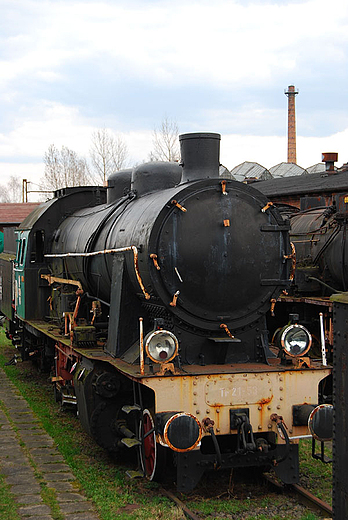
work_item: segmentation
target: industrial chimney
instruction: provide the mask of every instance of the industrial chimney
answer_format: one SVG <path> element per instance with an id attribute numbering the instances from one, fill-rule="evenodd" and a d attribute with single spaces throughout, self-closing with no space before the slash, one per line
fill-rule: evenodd
<path id="1" fill-rule="evenodd" d="M 293 85 L 290 85 L 287 91 L 283 91 L 288 98 L 288 148 L 287 163 L 296 163 L 296 129 L 295 106 L 295 97 L 298 93 L 298 92 Z"/>

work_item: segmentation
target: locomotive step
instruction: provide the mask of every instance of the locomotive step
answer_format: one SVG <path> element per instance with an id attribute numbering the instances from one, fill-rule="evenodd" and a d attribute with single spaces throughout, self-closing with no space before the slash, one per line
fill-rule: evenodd
<path id="1" fill-rule="evenodd" d="M 121 439 L 121 443 L 128 447 L 129 448 L 131 448 L 135 446 L 140 446 L 141 444 L 141 443 L 138 439 L 134 438 L 130 438 L 126 437 Z"/>
<path id="2" fill-rule="evenodd" d="M 130 478 L 132 479 L 137 478 L 143 478 L 144 476 L 144 475 L 143 471 L 137 470 L 139 471 L 133 470 L 128 470 L 127 472 L 126 470 L 126 475 Z"/>
<path id="3" fill-rule="evenodd" d="M 141 411 L 141 407 L 137 404 L 133 404 L 135 405 L 125 405 L 122 407 L 122 411 L 128 414 L 133 411 Z"/>

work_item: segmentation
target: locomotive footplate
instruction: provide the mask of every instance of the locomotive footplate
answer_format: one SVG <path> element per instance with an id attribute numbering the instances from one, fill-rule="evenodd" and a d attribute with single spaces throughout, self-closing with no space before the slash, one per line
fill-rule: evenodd
<path id="1" fill-rule="evenodd" d="M 298 445 L 294 444 L 287 446 L 283 444 L 266 453 L 254 452 L 249 452 L 245 454 L 229 453 L 222 453 L 221 465 L 219 469 L 224 469 L 242 467 L 273 467 L 276 474 L 285 484 L 293 484 L 299 482 L 299 468 Z M 177 489 L 181 492 L 190 492 L 197 484 L 204 473 L 210 470 L 216 470 L 216 454 L 204 454 L 199 450 L 195 450 L 190 452 L 177 454 Z M 286 456 L 285 460 L 282 459 Z"/>

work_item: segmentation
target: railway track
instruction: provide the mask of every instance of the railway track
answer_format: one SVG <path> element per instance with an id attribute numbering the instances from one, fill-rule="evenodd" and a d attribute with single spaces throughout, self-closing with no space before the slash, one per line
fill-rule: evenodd
<path id="1" fill-rule="evenodd" d="M 277 489 L 278 491 L 289 494 L 296 498 L 299 502 L 326 517 L 327 519 L 332 518 L 333 513 L 332 506 L 318 498 L 306 489 L 298 484 L 294 484 L 285 486 L 274 479 L 269 475 L 263 475 L 268 484 Z"/>
<path id="2" fill-rule="evenodd" d="M 312 510 L 316 513 L 321 515 L 326 520 L 331 520 L 333 513 L 332 506 L 318 498 L 305 488 L 297 484 L 289 485 L 284 485 L 279 482 L 269 474 L 265 474 L 264 479 L 271 488 L 279 493 L 290 496 L 301 504 L 307 508 Z M 167 497 L 181 509 L 186 518 L 193 520 L 201 520 L 205 517 L 194 512 L 181 500 L 171 491 L 161 486 L 159 489 L 160 493 Z"/>
<path id="3" fill-rule="evenodd" d="M 291 485 L 283 485 L 269 475 L 264 475 L 264 478 L 268 485 L 270 486 L 278 492 L 287 495 L 289 495 L 304 506 L 323 516 L 327 520 L 331 520 L 333 512 L 331 506 L 327 503 L 318 498 L 306 489 L 297 484 Z M 201 520 L 205 517 L 195 513 L 181 500 L 171 491 L 162 487 L 158 490 L 165 496 L 175 503 L 182 511 L 185 516 L 191 520 Z"/>

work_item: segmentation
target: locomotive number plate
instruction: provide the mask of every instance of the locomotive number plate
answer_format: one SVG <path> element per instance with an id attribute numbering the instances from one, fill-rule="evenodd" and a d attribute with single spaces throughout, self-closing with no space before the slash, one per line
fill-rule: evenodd
<path id="1" fill-rule="evenodd" d="M 247 404 L 254 404 L 260 401 L 260 399 L 268 399 L 272 397 L 270 389 L 266 387 L 259 381 L 255 380 L 251 381 L 243 380 L 234 380 L 227 379 L 223 380 L 211 381 L 205 385 L 205 396 L 206 404 L 212 406 L 226 406 Z"/>

